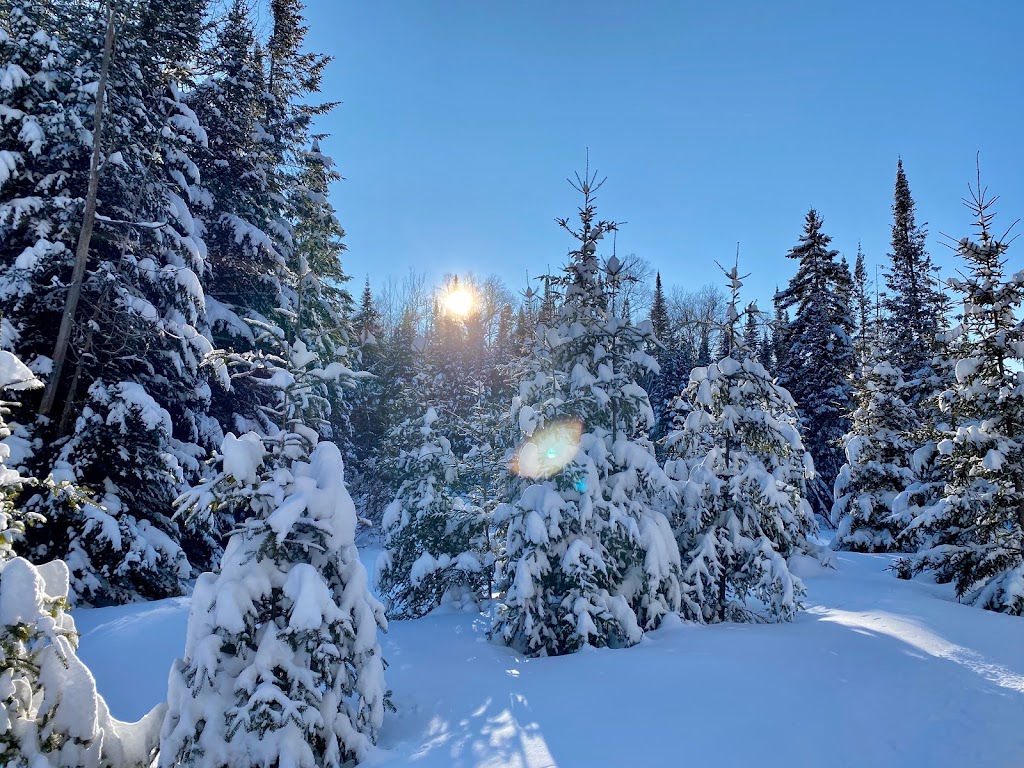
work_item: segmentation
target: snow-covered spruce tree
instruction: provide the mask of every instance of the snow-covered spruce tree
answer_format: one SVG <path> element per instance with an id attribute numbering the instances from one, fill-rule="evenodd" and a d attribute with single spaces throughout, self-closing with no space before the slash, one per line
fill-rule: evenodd
<path id="1" fill-rule="evenodd" d="M 155 709 L 138 723 L 128 724 L 114 722 L 89 670 L 76 655 L 77 635 L 72 617 L 66 612 L 70 575 L 64 563 L 58 560 L 37 567 L 20 557 L 0 563 L 0 764 L 16 768 L 148 768 L 154 758 L 162 706 Z"/>
<path id="2" fill-rule="evenodd" d="M 949 436 L 937 443 L 937 461 L 946 481 L 944 496 L 917 515 L 910 523 L 909 531 L 922 537 L 922 543 L 909 571 L 933 570 L 940 581 L 954 581 L 960 599 L 991 610 L 1024 615 L 1024 353 L 1024 329 L 1020 314 L 1024 298 L 1024 270 L 1005 278 L 1007 236 L 997 237 L 991 230 L 994 200 L 981 185 L 979 172 L 978 185 L 967 204 L 976 218 L 977 240 L 962 238 L 957 251 L 967 264 L 966 276 L 949 283 L 963 298 L 963 318 L 954 334 L 955 380 L 939 399 L 953 426 Z"/>
<path id="3" fill-rule="evenodd" d="M 18 427 L 8 423 L 7 418 L 17 403 L 0 400 L 0 470 L 0 563 L 11 557 L 15 542 L 23 537 L 27 524 L 38 523 L 41 519 L 24 511 L 17 502 L 25 486 L 35 481 L 25 477 L 11 464 L 11 448 L 8 441 Z M 16 396 L 17 392 L 41 388 L 42 384 L 16 355 L 6 350 L 0 350 L 0 391 Z"/>
<path id="4" fill-rule="evenodd" d="M 161 735 L 160 766 L 196 765 L 205 768 L 235 768 L 291 765 L 300 768 L 338 767 L 361 758 L 375 739 L 387 703 L 377 630 L 387 628 L 383 608 L 369 593 L 367 576 L 354 543 L 356 512 L 345 486 L 343 459 L 335 444 L 319 440 L 316 414 L 322 411 L 321 382 L 348 374 L 340 363 L 317 369 L 316 358 L 299 338 L 288 344 L 282 330 L 265 328 L 259 347 L 278 346 L 278 355 L 252 354 L 232 356 L 233 376 L 250 376 L 278 394 L 273 411 L 280 429 L 266 438 L 251 432 L 226 436 L 219 458 L 220 472 L 179 499 L 180 511 L 192 518 L 216 514 L 222 507 L 232 508 L 246 518 L 231 535 L 218 573 L 201 575 L 193 595 L 184 657 L 171 670 L 168 708 Z"/>
<path id="5" fill-rule="evenodd" d="M 377 585 L 386 602 L 389 616 L 400 618 L 420 617 L 446 600 L 458 600 L 465 596 L 476 599 L 486 596 L 484 590 L 488 580 L 485 522 L 481 508 L 455 495 L 452 488 L 458 483 L 459 463 L 448 439 L 437 430 L 438 413 L 431 406 L 422 419 L 411 420 L 400 426 L 394 437 L 402 446 L 398 461 L 398 473 L 404 478 L 395 498 L 385 511 L 382 524 L 385 548 L 377 562 Z"/>
<path id="6" fill-rule="evenodd" d="M 848 301 L 851 289 L 851 277 L 844 261 L 837 260 L 838 252 L 830 248 L 831 238 L 821 231 L 822 219 L 812 208 L 806 215 L 803 235 L 786 257 L 799 261 L 798 271 L 786 288 L 777 294 L 777 307 L 782 310 L 794 308 L 795 312 L 784 333 L 785 347 L 778 364 L 779 383 L 790 392 L 797 405 L 806 447 L 814 460 L 815 480 L 808 482 L 807 497 L 816 513 L 827 518 L 833 502 L 832 488 L 843 461 L 840 441 L 849 428 L 849 415 L 853 409 L 851 379 L 854 369 L 854 352 L 851 337 L 853 322 Z"/>
<path id="7" fill-rule="evenodd" d="M 890 263 L 884 276 L 888 290 L 882 304 L 887 314 L 883 343 L 889 361 L 897 361 L 907 383 L 905 397 L 910 407 L 916 407 L 920 401 L 933 394 L 929 381 L 933 374 L 932 361 L 941 350 L 937 335 L 946 329 L 945 308 L 947 301 L 925 246 L 927 232 L 923 225 L 916 224 L 915 203 L 900 159 L 897 166 L 894 196 Z"/>
<path id="8" fill-rule="evenodd" d="M 915 447 L 910 435 L 917 425 L 916 413 L 902 399 L 905 387 L 901 371 L 886 362 L 878 362 L 856 381 L 857 410 L 853 413 L 851 430 L 843 439 L 846 461 L 835 481 L 831 523 L 838 526 L 833 546 L 838 549 L 866 552 L 893 551 L 902 548 L 898 540 L 903 528 L 899 519 L 892 516 L 894 499 L 915 481 L 911 458 Z"/>
<path id="9" fill-rule="evenodd" d="M 872 355 L 879 349 L 878 338 L 878 325 L 875 320 L 874 301 L 870 294 L 871 285 L 867 275 L 865 258 L 859 241 L 852 278 L 851 310 L 854 320 L 854 344 L 857 372 L 862 373 L 869 364 L 873 364 Z"/>
<path id="10" fill-rule="evenodd" d="M 107 512 L 116 522 L 99 528 L 87 509 L 41 487 L 25 505 L 47 519 L 30 531 L 23 550 L 35 559 L 71 558 L 73 594 L 97 602 L 181 594 L 192 568 L 179 568 L 178 554 L 186 550 L 201 565 L 215 553 L 199 541 L 192 548 L 169 521 L 169 502 L 200 472 L 200 458 L 212 445 L 205 415 L 209 394 L 199 360 L 211 349 L 203 327 L 203 241 L 189 210 L 198 177 L 185 149 L 205 138 L 191 111 L 179 100 L 179 86 L 188 81 L 203 12 L 198 3 L 184 0 L 159 7 L 130 3 L 53 4 L 37 16 L 36 40 L 52 51 L 51 63 L 65 62 L 60 74 L 36 79 L 40 107 L 49 118 L 39 123 L 41 152 L 25 169 L 34 186 L 17 189 L 9 205 L 27 215 L 0 236 L 5 252 L 0 268 L 0 310 L 18 332 L 12 348 L 48 382 L 46 392 L 22 399 L 44 417 L 35 426 L 35 455 L 25 457 L 27 466 L 38 476 L 53 474 L 108 500 Z M 89 563 L 133 561 L 133 573 L 102 574 L 95 582 L 75 564 L 75 551 L 85 551 Z M 149 430 L 146 419 L 117 418 L 139 402 L 136 394 L 167 417 L 168 429 Z M 88 238 L 87 191 L 95 180 L 96 226 Z M 116 462 L 134 463 L 150 468 L 144 476 L 120 472 Z M 99 450 L 87 442 L 103 430 L 113 441 Z M 64 316 L 71 319 L 70 336 L 54 335 Z M 98 113 L 98 82 L 106 69 L 108 77 Z M 38 208 L 25 204 L 32 196 L 49 201 Z M 83 266 L 82 280 L 73 279 L 73 266 Z M 110 415 L 110 426 L 95 422 Z"/>
<path id="11" fill-rule="evenodd" d="M 787 560 L 792 554 L 813 550 L 807 539 L 816 531 L 814 517 L 804 495 L 806 481 L 813 476 L 813 467 L 799 435 L 794 402 L 787 391 L 776 383 L 746 345 L 739 327 L 741 315 L 758 312 L 753 304 L 742 313 L 737 310 L 742 279 L 736 266 L 726 273 L 732 290 L 725 331 L 732 354 L 705 368 L 694 369 L 680 405 L 681 428 L 666 439 L 671 458 L 665 469 L 681 483 L 681 503 L 673 520 L 684 564 L 683 612 L 685 617 L 702 622 L 739 621 L 789 621 L 800 607 L 803 584 L 789 570 Z"/>
<path id="12" fill-rule="evenodd" d="M 622 278 L 621 265 L 613 255 L 602 269 L 597 257 L 598 242 L 617 225 L 596 220 L 593 195 L 600 186 L 588 172 L 573 185 L 583 196 L 578 230 L 563 219 L 558 223 L 578 241 L 564 275 L 550 284 L 561 291 L 562 302 L 549 324 L 539 325 L 533 355 L 528 360 L 512 410 L 523 437 L 515 462 L 518 475 L 504 521 L 508 526 L 505 550 L 507 564 L 499 590 L 504 592 L 493 632 L 507 644 L 532 656 L 571 653 L 585 645 L 622 646 L 637 643 L 645 629 L 655 628 L 666 614 L 678 611 L 680 598 L 678 552 L 667 519 L 655 506 L 660 496 L 673 492 L 644 433 L 654 420 L 647 394 L 636 382 L 643 375 L 656 369 L 656 363 L 644 350 L 651 337 L 650 323 L 630 326 L 617 315 L 616 299 Z"/>
<path id="13" fill-rule="evenodd" d="M 128 742 L 137 753 L 126 753 L 121 738 L 88 670 L 76 656 L 77 636 L 71 616 L 66 613 L 69 584 L 68 567 L 59 560 L 37 567 L 22 558 L 12 558 L 12 544 L 23 535 L 26 523 L 40 522 L 26 517 L 14 502 L 24 486 L 31 481 L 9 466 L 9 445 L 0 443 L 0 711 L 0 763 L 11 767 L 73 766 L 80 768 L 107 766 L 127 767 L 149 765 L 156 746 L 155 714 L 132 727 L 143 732 Z M 14 393 L 43 386 L 14 354 L 0 350 L 0 390 Z M 0 406 L 0 440 L 12 436 L 6 420 L 14 403 L 2 402 Z"/>
<path id="14" fill-rule="evenodd" d="M 649 394 L 655 417 L 655 423 L 650 436 L 657 446 L 671 427 L 673 415 L 671 404 L 680 390 L 693 366 L 692 356 L 682 343 L 674 331 L 659 273 L 657 273 L 650 315 L 652 330 L 656 341 L 651 346 L 650 352 L 658 362 L 659 372 L 651 378 Z"/>

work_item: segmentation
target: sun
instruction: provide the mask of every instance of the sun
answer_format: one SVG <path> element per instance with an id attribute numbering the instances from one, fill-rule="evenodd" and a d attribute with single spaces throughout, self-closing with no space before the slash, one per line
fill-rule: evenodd
<path id="1" fill-rule="evenodd" d="M 456 288 L 447 292 L 444 296 L 443 302 L 445 309 L 450 313 L 460 317 L 464 317 L 469 313 L 473 306 L 473 296 L 469 291 L 463 288 Z"/>

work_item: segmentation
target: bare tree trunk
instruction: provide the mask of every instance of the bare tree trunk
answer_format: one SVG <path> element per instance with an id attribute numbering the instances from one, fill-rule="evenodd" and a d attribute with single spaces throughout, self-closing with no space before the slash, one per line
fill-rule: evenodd
<path id="1" fill-rule="evenodd" d="M 81 294 L 90 244 L 96 216 L 104 100 L 115 33 L 113 0 L 108 0 L 106 33 L 94 114 L 93 147 L 90 166 L 90 175 L 82 226 L 78 239 L 72 281 L 54 349 L 52 368 L 38 412 L 42 416 L 48 416 L 53 408 L 62 372 L 67 356 L 76 313 Z"/>

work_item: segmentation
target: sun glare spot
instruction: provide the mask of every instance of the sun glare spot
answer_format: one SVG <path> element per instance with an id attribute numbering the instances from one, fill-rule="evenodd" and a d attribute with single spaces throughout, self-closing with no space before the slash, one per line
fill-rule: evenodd
<path id="1" fill-rule="evenodd" d="M 473 306 L 473 296 L 469 291 L 463 288 L 456 288 L 449 291 L 445 294 L 443 302 L 446 310 L 450 313 L 460 317 L 464 317 L 469 313 Z"/>

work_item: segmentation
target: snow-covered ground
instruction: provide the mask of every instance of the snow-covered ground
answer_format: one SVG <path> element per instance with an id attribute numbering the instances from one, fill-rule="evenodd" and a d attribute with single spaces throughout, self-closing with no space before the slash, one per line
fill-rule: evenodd
<path id="1" fill-rule="evenodd" d="M 884 571 L 891 557 L 839 554 L 834 572 L 807 560 L 796 567 L 809 588 L 808 607 L 793 624 L 692 626 L 676 622 L 648 635 L 638 647 L 621 650 L 592 650 L 561 658 L 527 659 L 487 641 L 485 617 L 445 608 L 417 621 L 393 622 L 383 644 L 397 714 L 388 714 L 378 750 L 367 765 L 380 766 L 543 768 L 547 766 L 637 768 L 683 765 L 730 766 L 898 766 L 1019 768 L 1024 765 L 1024 620 L 957 605 L 948 586 L 900 581 Z M 131 606 L 77 611 L 74 616 L 82 634 L 80 655 L 94 673 L 114 717 L 136 720 L 165 698 L 168 668 L 183 646 L 189 601 L 179 599 Z M 366 551 L 363 558 L 370 564 L 376 552 Z"/>

